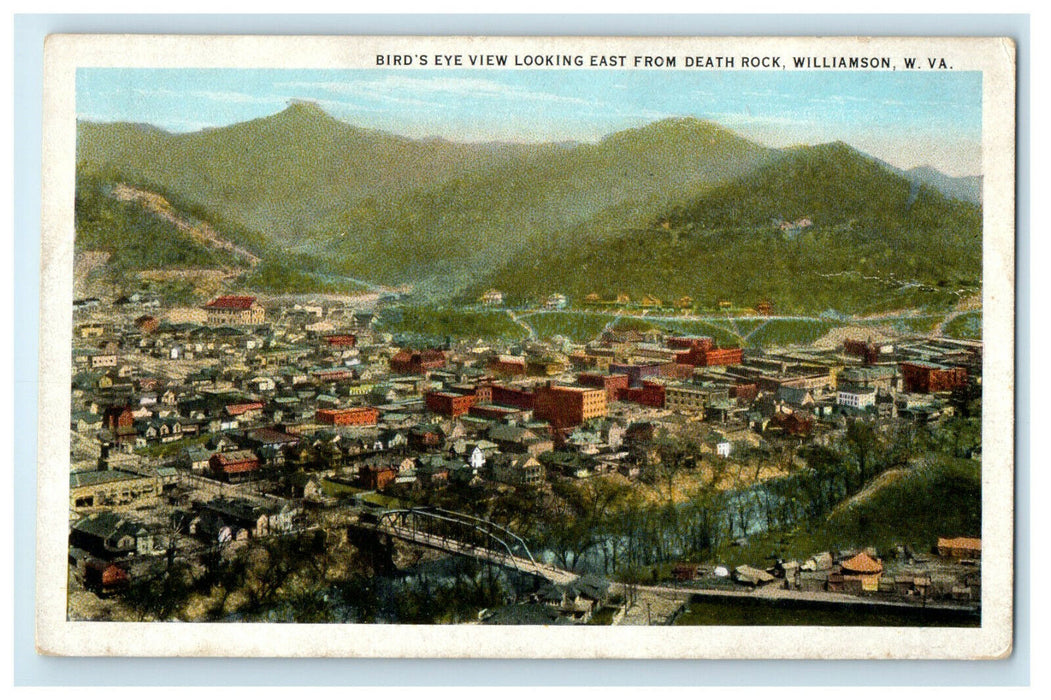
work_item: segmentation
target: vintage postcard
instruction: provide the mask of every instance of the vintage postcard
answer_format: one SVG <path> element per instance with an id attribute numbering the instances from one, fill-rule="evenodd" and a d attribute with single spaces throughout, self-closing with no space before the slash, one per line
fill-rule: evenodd
<path id="1" fill-rule="evenodd" d="M 55 36 L 46 43 L 40 371 L 37 645 L 42 654 L 79 655 L 754 658 L 1002 658 L 1012 650 L 1015 47 L 1008 38 L 646 38 Z"/>

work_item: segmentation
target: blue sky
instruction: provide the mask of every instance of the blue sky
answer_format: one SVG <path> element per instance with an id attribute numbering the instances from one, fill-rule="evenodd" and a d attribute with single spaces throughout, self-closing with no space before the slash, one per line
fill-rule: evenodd
<path id="1" fill-rule="evenodd" d="M 981 172 L 981 74 L 969 72 L 751 71 L 549 70 L 408 70 L 100 69 L 77 70 L 77 110 L 80 120 L 144 122 L 178 133 L 229 124 L 279 112 L 293 99 L 314 100 L 335 117 L 361 127 L 380 129 L 413 137 L 436 137 L 464 141 L 594 141 L 612 132 L 672 116 L 692 116 L 715 121 L 765 145 L 780 146 L 841 140 L 901 168 L 929 164 L 951 175 L 973 175 Z"/>

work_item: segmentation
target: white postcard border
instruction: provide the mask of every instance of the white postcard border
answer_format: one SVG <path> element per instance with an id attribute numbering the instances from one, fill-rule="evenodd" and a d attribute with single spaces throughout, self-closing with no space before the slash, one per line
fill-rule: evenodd
<path id="1" fill-rule="evenodd" d="M 1003 658 L 1012 644 L 1014 324 L 1014 44 L 1006 38 L 889 38 L 707 37 L 701 38 L 315 37 L 123 36 L 59 35 L 48 39 L 45 60 L 45 80 L 38 459 L 37 646 L 42 653 L 63 655 L 188 656 L 299 656 L 545 658 Z M 725 51 L 778 54 L 797 52 L 863 56 L 904 50 L 951 57 L 955 70 L 983 71 L 984 268 L 983 279 L 984 383 L 997 387 L 983 398 L 983 625 L 977 629 L 863 628 L 766 628 L 743 627 L 577 628 L 529 628 L 466 626 L 227 624 L 70 622 L 66 620 L 66 536 L 68 525 L 68 453 L 70 345 L 72 334 L 73 204 L 75 136 L 75 69 L 86 66 L 368 68 L 376 53 L 460 51 L 513 52 L 527 45 L 530 51 L 683 53 L 685 47 L 698 54 Z"/>

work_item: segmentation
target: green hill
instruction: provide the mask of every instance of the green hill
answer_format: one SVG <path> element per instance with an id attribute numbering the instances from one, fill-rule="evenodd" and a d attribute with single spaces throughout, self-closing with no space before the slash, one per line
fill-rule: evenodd
<path id="1" fill-rule="evenodd" d="M 852 312 L 921 307 L 943 308 L 955 302 L 954 290 L 980 286 L 981 256 L 981 210 L 977 206 L 949 199 L 933 190 L 913 183 L 865 155 L 841 143 L 785 150 L 746 174 L 709 189 L 653 215 L 643 226 L 623 218 L 630 225 L 618 229 L 609 213 L 553 238 L 549 246 L 520 256 L 467 290 L 467 297 L 487 287 L 497 287 L 514 300 L 536 299 L 558 291 L 577 301 L 592 293 L 608 297 L 621 292 L 636 298 L 647 293 L 668 301 L 690 295 L 699 305 L 712 307 L 721 299 L 745 308 L 768 298 L 777 313 L 820 312 L 829 309 Z M 606 231 L 600 239 L 593 234 L 598 229 Z"/>
<path id="2" fill-rule="evenodd" d="M 100 169 L 113 177 L 163 191 L 262 234 L 272 241 L 287 242 L 300 234 L 316 232 L 324 220 L 346 210 L 349 202 L 369 195 L 402 193 L 443 180 L 473 163 L 485 163 L 515 152 L 518 147 L 451 143 L 440 140 L 414 140 L 378 131 L 358 128 L 332 118 L 314 104 L 295 103 L 276 115 L 229 126 L 178 135 L 132 123 L 99 124 L 83 122 L 78 125 L 78 159 L 89 167 Z"/>
<path id="3" fill-rule="evenodd" d="M 460 144 L 438 140 L 415 140 L 351 126 L 334 119 L 312 104 L 295 104 L 275 116 L 190 134 L 171 134 L 142 125 L 81 123 L 78 136 L 78 155 L 86 168 L 160 192 L 211 220 L 221 219 L 260 236 L 264 245 L 322 257 L 338 272 L 386 283 L 410 283 L 444 290 L 461 287 L 481 269 L 497 267 L 537 238 L 546 239 L 613 206 L 634 211 L 651 198 L 663 204 L 672 193 L 690 191 L 749 171 L 770 152 L 716 125 L 692 119 L 671 119 L 612 135 L 595 144 Z"/>
<path id="4" fill-rule="evenodd" d="M 149 212 L 140 203 L 119 200 L 111 194 L 113 183 L 80 173 L 77 179 L 75 209 L 75 249 L 77 253 L 92 251 L 106 252 L 110 254 L 107 265 L 119 273 L 124 273 L 154 268 L 177 269 L 209 268 L 242 265 L 243 261 L 237 256 L 227 251 L 211 247 L 197 240 L 171 222 Z"/>
<path id="5" fill-rule="evenodd" d="M 332 118 L 315 105 L 297 103 L 276 115 L 230 126 L 181 135 L 135 124 L 79 124 L 79 171 L 109 183 L 127 182 L 163 195 L 172 204 L 221 230 L 227 239 L 264 259 L 254 281 L 272 290 L 306 291 L 351 278 L 384 284 L 411 284 L 421 297 L 474 299 L 485 287 L 501 288 L 513 303 L 560 292 L 579 302 L 588 294 L 651 294 L 666 300 L 689 296 L 704 307 L 725 299 L 742 309 L 769 298 L 776 312 L 881 311 L 893 308 L 946 308 L 956 300 L 953 292 L 981 285 L 981 209 L 975 205 L 952 199 L 841 143 L 781 150 L 765 149 L 713 123 L 688 118 L 664 120 L 585 144 L 469 144 L 413 139 L 356 127 Z"/>

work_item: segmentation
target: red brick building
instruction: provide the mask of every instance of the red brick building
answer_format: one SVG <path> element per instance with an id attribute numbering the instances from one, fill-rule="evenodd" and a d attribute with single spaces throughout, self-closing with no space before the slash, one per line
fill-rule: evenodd
<path id="1" fill-rule="evenodd" d="M 628 388 L 629 384 L 629 378 L 627 374 L 609 374 L 605 375 L 593 373 L 583 373 L 578 375 L 577 379 L 578 383 L 584 386 L 601 389 L 606 392 L 608 401 L 618 400 L 620 393 Z"/>
<path id="2" fill-rule="evenodd" d="M 340 382 L 353 380 L 355 376 L 353 370 L 341 369 L 331 369 L 314 372 L 311 374 L 315 381 L 323 383 Z"/>
<path id="3" fill-rule="evenodd" d="M 534 391 L 523 388 L 493 384 L 491 390 L 491 397 L 492 403 L 504 406 L 508 406 L 524 410 L 533 410 L 536 406 L 536 397 Z"/>
<path id="4" fill-rule="evenodd" d="M 325 336 L 324 339 L 325 343 L 329 346 L 336 347 L 356 347 L 356 336 L 351 334 L 334 334 Z"/>
<path id="5" fill-rule="evenodd" d="M 909 362 L 901 364 L 901 370 L 903 390 L 908 393 L 932 393 L 946 391 L 965 385 L 967 381 L 967 370 L 961 367 L 952 367 L 926 362 Z"/>
<path id="6" fill-rule="evenodd" d="M 404 374 L 426 374 L 428 371 L 444 367 L 446 360 L 444 352 L 437 350 L 414 351 L 409 349 L 403 349 L 390 359 L 390 367 L 393 372 Z"/>
<path id="7" fill-rule="evenodd" d="M 491 359 L 488 364 L 488 369 L 495 374 L 502 376 L 522 376 L 526 374 L 527 370 L 525 358 L 505 355 L 499 355 Z"/>
<path id="8" fill-rule="evenodd" d="M 475 394 L 463 394 L 451 392 L 426 392 L 425 401 L 428 410 L 445 416 L 456 417 L 468 413 L 471 407 L 478 401 Z"/>
<path id="9" fill-rule="evenodd" d="M 535 417 L 549 422 L 556 429 L 571 427 L 598 417 L 607 416 L 607 395 L 604 390 L 598 389 L 548 384 L 537 388 L 536 395 Z"/>
<path id="10" fill-rule="evenodd" d="M 666 399 L 665 392 L 665 386 L 659 382 L 643 381 L 641 387 L 625 389 L 620 396 L 620 400 L 635 403 L 654 408 L 664 408 Z"/>
<path id="11" fill-rule="evenodd" d="M 250 450 L 240 450 L 231 452 L 221 452 L 212 455 L 209 460 L 209 467 L 216 476 L 228 480 L 237 480 L 259 469 L 261 460 Z"/>
<path id="12" fill-rule="evenodd" d="M 866 365 L 875 363 L 879 359 L 880 353 L 880 347 L 874 343 L 851 339 L 844 340 L 844 354 L 860 357 Z"/>
<path id="13" fill-rule="evenodd" d="M 102 416 L 102 425 L 110 432 L 114 435 L 118 442 L 135 441 L 136 436 L 135 421 L 135 414 L 131 414 L 131 408 L 127 406 L 110 406 Z"/>
<path id="14" fill-rule="evenodd" d="M 359 471 L 359 482 L 364 488 L 372 490 L 381 490 L 396 480 L 398 471 L 392 466 L 363 465 Z"/>
<path id="15" fill-rule="evenodd" d="M 319 409 L 316 413 L 316 420 L 320 423 L 330 425 L 376 425 L 380 412 L 374 407 L 352 407 L 340 409 Z"/>
<path id="16" fill-rule="evenodd" d="M 676 362 L 680 364 L 705 367 L 741 364 L 743 357 L 743 350 L 739 348 L 711 348 L 696 347 L 677 355 Z"/>
<path id="17" fill-rule="evenodd" d="M 692 377 L 694 368 L 690 365 L 674 363 L 666 363 L 661 365 L 659 375 L 665 378 L 680 380 L 688 380 Z"/>

